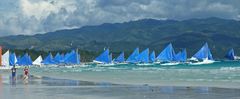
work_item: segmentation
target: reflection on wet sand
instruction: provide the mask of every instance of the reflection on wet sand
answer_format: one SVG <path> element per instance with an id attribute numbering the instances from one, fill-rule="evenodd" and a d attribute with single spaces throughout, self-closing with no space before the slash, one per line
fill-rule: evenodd
<path id="1" fill-rule="evenodd" d="M 16 87 L 17 79 L 15 79 L 11 76 L 9 76 L 9 79 L 12 87 Z"/>
<path id="2" fill-rule="evenodd" d="M 2 97 L 3 95 L 3 85 L 2 78 L 3 80 L 1 73 L 0 76 L 0 99 L 4 98 Z"/>
<path id="3" fill-rule="evenodd" d="M 229 98 L 236 99 L 240 98 L 240 89 L 226 89 L 222 88 L 200 87 L 183 87 L 163 86 L 159 86 L 139 85 L 134 85 L 114 84 L 106 82 L 94 82 L 74 80 L 63 79 L 59 79 L 47 77 L 42 77 L 30 76 L 27 83 L 21 79 L 21 75 L 19 75 L 15 83 L 15 87 L 11 87 L 13 83 L 9 84 L 5 84 L 5 89 L 0 89 L 0 91 L 3 90 L 6 94 L 0 98 L 3 99 L 18 99 L 15 97 L 21 97 L 25 99 L 43 99 L 47 98 L 58 99 L 63 99 L 67 98 L 76 99 L 82 98 L 87 99 L 89 98 L 94 99 L 108 98 L 115 99 L 160 99 L 158 98 L 167 99 L 177 99 L 181 98 L 181 99 L 185 98 L 190 99 L 224 99 Z M 6 79 L 0 79 L 0 83 L 1 82 Z M 9 85 L 10 89 L 7 86 Z"/>

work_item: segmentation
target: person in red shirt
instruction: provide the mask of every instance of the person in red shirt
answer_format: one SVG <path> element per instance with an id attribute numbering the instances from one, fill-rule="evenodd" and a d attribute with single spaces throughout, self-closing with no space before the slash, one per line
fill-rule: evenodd
<path id="1" fill-rule="evenodd" d="M 27 67 L 25 67 L 24 70 L 24 79 L 28 79 L 28 77 L 29 71 Z"/>

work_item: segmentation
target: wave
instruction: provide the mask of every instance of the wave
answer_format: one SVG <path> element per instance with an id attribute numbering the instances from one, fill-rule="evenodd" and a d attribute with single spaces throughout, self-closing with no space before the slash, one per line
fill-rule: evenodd
<path id="1" fill-rule="evenodd" d="M 225 71 L 240 71 L 240 67 L 221 67 L 220 70 Z"/>
<path id="2" fill-rule="evenodd" d="M 31 68 L 31 73 L 38 75 L 49 76 L 53 76 L 56 78 L 65 78 L 88 81 L 101 82 L 107 82 L 123 84 L 138 84 L 161 85 L 187 85 L 208 86 L 212 86 L 225 87 L 229 86 L 231 87 L 236 86 L 240 86 L 240 66 L 238 62 L 232 63 L 223 63 L 220 62 L 209 65 L 202 65 L 194 66 L 182 64 L 177 66 L 163 66 L 159 65 L 145 66 L 138 66 L 130 64 L 126 65 L 108 66 L 100 66 L 90 65 L 86 67 L 64 68 L 65 67 L 59 68 L 57 67 Z"/>

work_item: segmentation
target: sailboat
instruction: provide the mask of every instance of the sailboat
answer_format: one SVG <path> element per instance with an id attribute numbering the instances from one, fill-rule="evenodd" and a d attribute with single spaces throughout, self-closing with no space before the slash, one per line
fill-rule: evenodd
<path id="1" fill-rule="evenodd" d="M 18 64 L 20 66 L 28 66 L 32 65 L 32 61 L 30 56 L 29 56 L 27 52 L 26 54 L 23 55 L 25 56 L 20 57 L 17 62 L 16 64 Z"/>
<path id="2" fill-rule="evenodd" d="M 48 53 L 50 54 L 46 57 L 44 59 L 42 62 L 44 65 L 55 65 L 57 63 L 55 62 L 54 61 L 51 53 Z"/>
<path id="3" fill-rule="evenodd" d="M 229 60 L 235 60 L 236 58 L 234 53 L 234 49 L 233 48 L 228 51 L 229 52 L 225 55 L 225 59 L 226 58 Z"/>
<path id="4" fill-rule="evenodd" d="M 97 57 L 96 56 L 95 60 L 93 60 L 94 63 L 101 64 L 106 64 L 110 63 L 109 54 L 109 49 L 105 49 L 107 50 L 103 50 L 105 51 Z"/>
<path id="5" fill-rule="evenodd" d="M 104 51 L 104 52 L 97 57 L 96 57 L 94 61 L 93 59 L 93 62 L 98 64 L 98 66 L 110 66 L 114 65 L 113 61 L 112 60 L 112 54 L 113 53 L 109 54 L 109 49 L 105 50 Z"/>
<path id="6" fill-rule="evenodd" d="M 195 54 L 193 56 L 190 60 L 197 61 L 190 64 L 194 65 L 209 64 L 214 63 L 213 57 L 207 43 L 205 43 L 201 49 Z"/>
<path id="7" fill-rule="evenodd" d="M 180 61 L 182 62 L 186 62 L 187 60 L 187 53 L 186 49 L 182 49 L 184 50 L 181 52 L 181 57 Z"/>
<path id="8" fill-rule="evenodd" d="M 138 62 L 137 65 L 153 65 L 149 63 L 149 48 L 146 49 L 139 54 L 136 58 Z"/>
<path id="9" fill-rule="evenodd" d="M 80 63 L 80 56 L 77 51 L 72 50 L 72 52 L 67 55 L 66 56 L 64 59 L 65 64 L 74 65 L 79 65 Z M 61 56 L 60 55 L 60 57 L 61 57 Z M 60 59 L 60 61 L 61 61 L 61 60 Z"/>
<path id="10" fill-rule="evenodd" d="M 56 63 L 57 64 L 65 63 L 64 62 L 64 55 L 62 55 L 59 53 L 57 53 L 53 59 Z"/>
<path id="11" fill-rule="evenodd" d="M 156 60 L 162 62 L 169 62 L 173 61 L 173 60 L 175 53 L 171 43 L 157 56 Z"/>
<path id="12" fill-rule="evenodd" d="M 157 55 L 156 61 L 162 63 L 161 65 L 176 65 L 180 63 L 176 62 L 178 63 L 174 62 L 174 60 L 175 52 L 171 43 L 169 44 L 168 45 L 158 56 Z"/>
<path id="13" fill-rule="evenodd" d="M 9 60 L 10 55 L 9 50 L 3 54 L 2 57 L 2 65 L 6 67 L 10 67 Z"/>
<path id="14" fill-rule="evenodd" d="M 27 59 L 29 66 L 31 65 L 33 65 L 32 62 L 31 56 L 29 54 Z"/>
<path id="15" fill-rule="evenodd" d="M 175 62 L 172 62 L 176 64 L 175 65 L 186 63 L 188 62 L 186 62 L 187 60 L 187 54 L 186 49 L 182 49 L 184 50 L 178 52 L 178 53 L 174 55 L 174 60 L 173 61 Z"/>
<path id="16" fill-rule="evenodd" d="M 15 53 L 10 53 L 9 59 L 9 63 L 11 67 L 12 66 L 16 65 L 17 61 L 17 58 Z"/>
<path id="17" fill-rule="evenodd" d="M 10 57 L 9 53 L 9 49 L 8 51 L 4 53 L 1 57 L 1 63 L 2 67 L 1 65 L 0 69 L 4 69 L 2 70 L 7 69 L 11 69 L 9 62 L 9 57 Z M 1 48 L 1 50 L 2 50 L 2 49 Z"/>
<path id="18" fill-rule="evenodd" d="M 187 54 L 186 49 L 183 49 L 183 50 L 177 53 L 174 57 L 174 61 L 179 62 L 186 62 L 187 58 Z"/>
<path id="19" fill-rule="evenodd" d="M 180 61 L 182 52 L 180 50 L 176 55 L 175 53 L 174 60 L 175 61 Z"/>
<path id="20" fill-rule="evenodd" d="M 124 52 L 123 52 L 115 59 L 113 59 L 113 62 L 116 64 L 128 64 L 126 63 L 125 63 Z"/>
<path id="21" fill-rule="evenodd" d="M 138 62 L 137 57 L 139 54 L 139 48 L 136 48 L 132 54 L 127 58 L 126 62 L 129 63 L 137 63 Z"/>
<path id="22" fill-rule="evenodd" d="M 6 64 L 6 60 L 7 58 L 6 57 L 8 56 L 9 52 L 8 50 L 3 56 L 2 53 L 2 47 L 0 45 L 0 70 L 7 70 L 11 69 L 9 65 L 7 63 L 7 67 Z M 7 55 L 7 53 L 8 53 L 8 54 Z"/>
<path id="23" fill-rule="evenodd" d="M 41 54 L 33 63 L 33 65 L 41 67 L 42 66 L 42 62 L 43 60 Z"/>

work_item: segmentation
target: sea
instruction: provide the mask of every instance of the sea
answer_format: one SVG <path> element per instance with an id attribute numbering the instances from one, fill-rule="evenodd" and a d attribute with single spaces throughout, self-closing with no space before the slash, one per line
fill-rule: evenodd
<path id="1" fill-rule="evenodd" d="M 88 64 L 71 67 L 57 67 L 53 66 L 39 67 L 30 67 L 30 74 L 33 75 L 27 82 L 23 81 L 20 77 L 12 84 L 10 74 L 5 73 L 2 74 L 2 87 L 0 91 L 5 94 L 0 94 L 0 99 L 9 99 L 5 97 L 11 97 L 11 99 L 21 99 L 18 97 L 23 97 L 22 99 L 46 99 L 50 98 L 57 99 L 64 99 L 68 98 L 75 99 L 240 99 L 240 61 L 219 61 L 212 64 L 197 65 L 183 64 L 168 66 L 164 66 L 160 64 L 154 64 L 145 66 L 141 66 L 133 64 L 112 65 L 108 66 L 104 65 Z M 21 75 L 22 71 L 20 68 L 17 73 Z"/>

